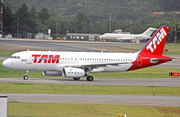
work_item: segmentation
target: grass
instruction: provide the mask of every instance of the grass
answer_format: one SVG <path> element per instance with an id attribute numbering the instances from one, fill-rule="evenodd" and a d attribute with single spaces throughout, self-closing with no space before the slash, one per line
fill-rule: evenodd
<path id="1" fill-rule="evenodd" d="M 176 45 L 173 43 L 166 43 L 165 48 L 166 49 L 168 49 L 168 52 L 164 52 L 164 54 L 180 55 L 180 43 L 177 43 Z M 126 49 L 139 51 L 140 50 L 145 46 L 141 44 L 142 45 L 132 46 L 119 46 L 118 48 Z"/>
<path id="2" fill-rule="evenodd" d="M 114 105 L 94 104 L 65 104 L 39 103 L 25 103 L 13 102 L 9 102 L 8 105 L 8 116 L 26 116 L 43 117 L 47 116 L 52 117 L 58 116 L 65 117 L 75 117 L 73 116 L 80 117 L 116 117 L 118 114 L 119 113 L 127 114 L 127 117 L 170 117 L 168 116 L 179 117 L 180 115 L 180 107 L 163 107 L 157 106 L 159 107 L 151 106 L 144 106 L 124 105 Z"/>
<path id="3" fill-rule="evenodd" d="M 169 49 L 167 50 L 169 51 L 164 53 L 169 54 L 180 55 L 180 43 L 177 43 L 176 45 L 173 43 L 168 43 L 165 45 L 165 49 Z"/>
<path id="4" fill-rule="evenodd" d="M 9 57 L 15 52 L 3 50 L 0 50 L 0 57 Z"/>
<path id="5" fill-rule="evenodd" d="M 168 76 L 168 73 L 171 72 L 179 72 L 179 69 L 175 69 L 161 68 L 156 68 L 148 67 L 150 68 L 146 68 L 132 71 L 124 72 L 107 73 L 96 73 L 91 75 L 94 76 L 96 78 L 163 78 L 161 77 L 166 78 L 170 78 L 172 77 Z"/>
<path id="6" fill-rule="evenodd" d="M 19 93 L 38 94 L 89 94 L 108 95 L 163 95 L 180 96 L 180 87 L 163 87 L 145 86 L 141 87 L 135 86 L 100 86 L 92 85 L 94 86 L 80 85 L 56 85 L 38 84 L 34 84 L 20 83 L 16 83 L 2 84 L 1 82 L 0 87 L 1 87 L 0 90 L 1 93 Z"/>

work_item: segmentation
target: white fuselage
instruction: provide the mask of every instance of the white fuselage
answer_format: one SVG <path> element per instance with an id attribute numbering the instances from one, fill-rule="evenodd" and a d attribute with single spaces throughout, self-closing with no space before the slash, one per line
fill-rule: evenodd
<path id="1" fill-rule="evenodd" d="M 123 40 L 141 40 L 151 38 L 146 36 L 145 35 L 139 34 L 117 34 L 109 33 L 105 33 L 105 34 L 100 36 L 101 39 L 110 39 Z"/>
<path id="2" fill-rule="evenodd" d="M 108 39 L 123 40 L 142 40 L 146 39 L 151 38 L 150 36 L 153 32 L 154 31 L 158 29 L 153 28 L 149 28 L 141 34 L 122 34 L 110 33 L 106 33 L 103 35 L 99 36 L 99 38 L 104 39 Z"/>
<path id="3" fill-rule="evenodd" d="M 84 52 L 65 52 L 37 51 L 22 51 L 24 52 L 19 52 L 12 55 L 10 58 L 3 62 L 3 65 L 11 69 L 19 70 L 38 71 L 62 71 L 63 68 L 68 67 L 76 67 L 91 66 L 91 72 L 119 72 L 126 71 L 132 66 L 132 62 L 136 60 L 138 53 L 104 53 Z M 58 57 L 55 56 L 57 55 Z M 5 64 L 8 63 L 7 65 Z M 116 64 L 119 63 L 121 64 Z"/>

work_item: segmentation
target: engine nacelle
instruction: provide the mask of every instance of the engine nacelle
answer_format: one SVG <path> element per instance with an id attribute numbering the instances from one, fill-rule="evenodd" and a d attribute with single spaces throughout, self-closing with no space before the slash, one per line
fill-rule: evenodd
<path id="1" fill-rule="evenodd" d="M 62 73 L 64 77 L 70 77 L 77 78 L 87 76 L 88 74 L 89 73 L 85 72 L 85 70 L 80 68 L 76 68 L 66 67 L 68 68 L 64 68 L 62 72 Z"/>
<path id="2" fill-rule="evenodd" d="M 43 71 L 42 74 L 46 76 L 62 76 L 62 72 L 58 71 Z"/>

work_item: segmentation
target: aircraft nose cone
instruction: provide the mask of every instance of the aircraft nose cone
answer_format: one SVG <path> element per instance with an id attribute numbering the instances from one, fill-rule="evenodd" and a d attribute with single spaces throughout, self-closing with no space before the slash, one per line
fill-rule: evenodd
<path id="1" fill-rule="evenodd" d="M 103 38 L 102 34 L 101 36 L 99 36 L 100 39 L 104 39 Z"/>
<path id="2" fill-rule="evenodd" d="M 8 68 L 9 64 L 7 60 L 4 60 L 2 64 L 4 67 Z"/>

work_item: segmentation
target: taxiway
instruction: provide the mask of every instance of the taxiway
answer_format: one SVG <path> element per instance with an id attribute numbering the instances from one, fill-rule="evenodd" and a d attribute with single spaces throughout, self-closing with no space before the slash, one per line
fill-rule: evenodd
<path id="1" fill-rule="evenodd" d="M 97 78 L 93 80 L 95 81 L 89 82 L 84 78 L 82 78 L 78 81 L 74 81 L 73 79 L 67 78 L 30 78 L 27 80 L 22 79 L 24 78 L 0 78 L 0 83 L 26 83 L 43 84 L 49 84 L 66 85 L 92 85 L 109 86 L 155 86 L 172 87 L 180 87 L 180 78 L 109 78 L 111 79 L 103 78 Z"/>
<path id="2" fill-rule="evenodd" d="M 96 95 L 72 94 L 16 94 L 0 93 L 0 95 L 7 95 L 8 97 L 8 101 L 28 102 L 41 103 L 64 103 L 83 104 L 105 104 L 122 105 L 139 105 L 158 106 L 180 106 L 180 96 L 157 96 L 135 95 Z"/>

